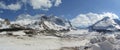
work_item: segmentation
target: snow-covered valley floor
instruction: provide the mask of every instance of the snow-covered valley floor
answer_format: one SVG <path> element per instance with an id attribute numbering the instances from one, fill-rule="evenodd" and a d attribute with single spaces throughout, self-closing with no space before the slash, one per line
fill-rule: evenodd
<path id="1" fill-rule="evenodd" d="M 47 36 L 43 36 L 39 37 L 0 37 L 0 50 L 59 50 L 63 47 L 73 47 L 82 46 L 83 45 L 84 46 L 86 42 L 87 42 L 89 41 L 85 40 L 82 41 L 78 39 L 63 39 L 55 37 Z"/>
<path id="2" fill-rule="evenodd" d="M 0 50 L 64 50 L 61 48 L 70 47 L 76 47 L 83 46 L 87 43 L 88 43 L 90 42 L 86 39 L 74 38 L 62 38 L 51 36 L 36 36 L 32 37 L 24 36 L 16 36 L 18 37 L 12 36 L 8 36 L 0 35 Z M 72 31 L 71 33 L 73 33 Z"/>
<path id="3" fill-rule="evenodd" d="M 24 36 L 16 36 L 18 37 L 12 36 L 6 36 L 0 35 L 0 50 L 84 50 L 84 49 L 88 50 L 107 50 L 109 49 L 114 50 L 116 48 L 117 48 L 116 50 L 119 50 L 120 48 L 119 49 L 120 44 L 119 46 L 120 39 L 119 41 L 120 36 L 117 37 L 117 35 L 113 34 L 100 35 L 99 33 L 93 32 L 90 33 L 85 30 L 75 30 L 77 31 L 72 31 L 65 34 L 66 37 L 61 38 L 53 36 L 41 36 L 37 35 L 32 37 Z M 91 46 L 91 48 L 89 49 L 89 47 L 84 47 L 86 46 Z M 103 46 L 108 46 L 106 47 L 101 47 Z M 117 38 L 117 39 L 114 38 L 118 37 Z M 114 48 L 112 47 L 115 46 Z M 80 48 L 77 48 L 78 47 Z"/>

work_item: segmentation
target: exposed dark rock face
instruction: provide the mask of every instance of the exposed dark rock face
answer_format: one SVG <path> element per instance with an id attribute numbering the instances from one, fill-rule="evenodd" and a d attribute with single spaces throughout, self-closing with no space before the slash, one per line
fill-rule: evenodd
<path id="1" fill-rule="evenodd" d="M 9 31 L 14 31 L 27 30 L 33 30 L 30 28 L 26 28 L 23 26 L 18 25 L 20 24 L 10 24 L 10 26 L 11 27 L 7 28 L 0 29 L 0 33 L 1 32 L 7 31 L 5 32 Z"/>
<path id="2" fill-rule="evenodd" d="M 37 32 L 34 30 L 24 30 L 24 32 L 28 35 L 37 35 Z"/>
<path id="3" fill-rule="evenodd" d="M 4 29 L 0 29 L 0 32 L 9 31 L 15 31 L 26 30 L 30 30 L 32 29 L 28 29 L 18 28 L 8 28 Z"/>

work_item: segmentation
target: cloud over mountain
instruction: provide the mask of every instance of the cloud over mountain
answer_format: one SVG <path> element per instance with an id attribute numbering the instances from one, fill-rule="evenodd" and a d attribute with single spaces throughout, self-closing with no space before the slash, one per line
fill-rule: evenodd
<path id="1" fill-rule="evenodd" d="M 53 5 L 58 6 L 63 2 L 61 0 L 55 0 L 55 4 Z"/>
<path id="2" fill-rule="evenodd" d="M 71 20 L 72 24 L 76 27 L 87 27 L 91 25 L 104 18 L 105 17 L 109 17 L 113 19 L 118 19 L 119 18 L 116 14 L 108 12 L 106 13 L 100 13 L 102 14 L 94 13 L 90 13 L 84 14 L 80 14 Z"/>

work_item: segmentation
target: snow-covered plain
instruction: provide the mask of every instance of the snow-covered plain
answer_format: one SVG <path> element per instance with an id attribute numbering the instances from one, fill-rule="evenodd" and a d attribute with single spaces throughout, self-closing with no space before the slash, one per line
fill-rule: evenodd
<path id="1" fill-rule="evenodd" d="M 120 50 L 120 39 L 119 32 L 114 32 L 116 33 L 110 34 L 108 33 L 103 35 L 103 34 L 96 32 L 89 32 L 86 30 L 76 30 L 75 32 L 75 30 L 64 34 L 65 37 L 61 38 L 53 36 L 51 36 L 37 35 L 32 37 L 24 36 L 8 36 L 2 35 L 6 32 L 3 32 L 0 36 L 0 50 L 86 50 L 84 49 L 89 50 Z M 23 34 L 20 30 L 19 32 Z M 14 34 L 16 33 L 15 31 Z M 18 32 L 17 33 L 18 35 Z"/>
<path id="2" fill-rule="evenodd" d="M 0 50 L 61 50 L 62 47 L 74 47 L 83 46 L 87 44 L 85 43 L 89 43 L 88 39 L 84 39 L 74 38 L 62 38 L 51 36 L 43 36 L 45 35 L 41 36 L 37 35 L 33 37 L 21 36 L 16 36 L 18 37 L 14 36 L 6 36 L 2 35 L 6 32 L 2 32 L 4 33 L 1 33 L 0 38 Z M 69 31 L 69 34 L 73 34 L 72 33 L 76 31 L 71 31 L 71 33 Z M 14 32 L 15 35 L 19 33 L 18 32 Z M 19 32 L 23 34 L 20 30 Z M 68 35 L 67 32 L 66 34 Z"/>

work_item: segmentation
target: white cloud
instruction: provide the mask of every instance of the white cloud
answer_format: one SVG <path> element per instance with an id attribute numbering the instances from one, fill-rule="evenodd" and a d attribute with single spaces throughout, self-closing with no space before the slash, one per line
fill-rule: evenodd
<path id="1" fill-rule="evenodd" d="M 62 3 L 61 0 L 20 0 L 22 1 L 17 1 L 14 5 L 13 3 L 8 5 L 7 5 L 3 2 L 1 0 L 0 4 L 0 8 L 5 9 L 13 10 L 17 10 L 21 9 L 23 5 L 22 4 L 22 3 L 27 4 L 33 7 L 33 9 L 36 9 L 47 10 L 52 7 L 54 6 L 58 6 Z"/>
<path id="2" fill-rule="evenodd" d="M 47 10 L 52 7 L 54 6 L 58 6 L 62 3 L 61 0 L 22 0 L 23 3 L 26 3 L 33 7 L 33 9 L 38 9 Z"/>
<path id="3" fill-rule="evenodd" d="M 5 3 L 1 2 L 0 3 L 0 8 L 5 9 L 13 10 L 17 10 L 21 9 L 21 4 L 19 3 L 7 5 Z"/>
<path id="4" fill-rule="evenodd" d="M 54 5 L 57 6 L 58 6 L 63 2 L 60 0 L 56 0 Z"/>
<path id="5" fill-rule="evenodd" d="M 91 25 L 104 18 L 105 17 L 109 17 L 113 19 L 118 19 L 119 18 L 116 14 L 107 12 L 107 13 L 98 14 L 96 13 L 90 13 L 84 14 L 80 14 L 76 17 L 71 20 L 72 24 L 77 27 L 82 27 L 83 26 L 87 27 Z"/>
<path id="6" fill-rule="evenodd" d="M 30 0 L 30 4 L 33 8 L 34 9 L 47 9 L 53 6 L 52 5 L 52 4 L 50 0 Z"/>
<path id="7" fill-rule="evenodd" d="M 21 5 L 18 3 L 16 4 L 11 4 L 7 6 L 9 8 L 7 9 L 13 10 L 17 10 L 21 9 Z"/>

